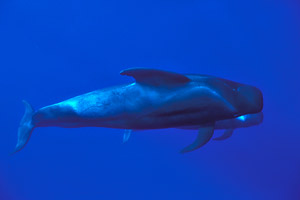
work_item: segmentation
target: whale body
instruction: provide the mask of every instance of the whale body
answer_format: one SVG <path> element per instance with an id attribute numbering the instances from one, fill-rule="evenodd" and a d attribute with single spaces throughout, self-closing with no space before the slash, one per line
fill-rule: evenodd
<path id="1" fill-rule="evenodd" d="M 213 134 L 216 122 L 222 120 L 231 119 L 248 114 L 259 113 L 263 107 L 263 99 L 262 92 L 256 87 L 212 76 L 204 75 L 185 75 L 156 69 L 138 68 L 131 68 L 121 71 L 120 75 L 132 76 L 135 80 L 134 83 L 98 90 L 69 99 L 40 109 L 35 112 L 30 104 L 24 101 L 25 107 L 25 113 L 21 121 L 18 132 L 18 141 L 16 147 L 15 152 L 20 151 L 28 142 L 34 128 L 39 127 L 47 127 L 51 126 L 68 128 L 87 127 L 105 127 L 109 128 L 126 129 L 124 139 L 128 140 L 131 130 L 143 130 L 152 129 L 175 128 L 193 126 L 199 126 L 198 136 L 195 142 L 182 150 L 183 153 L 194 150 L 202 146 L 209 141 Z"/>

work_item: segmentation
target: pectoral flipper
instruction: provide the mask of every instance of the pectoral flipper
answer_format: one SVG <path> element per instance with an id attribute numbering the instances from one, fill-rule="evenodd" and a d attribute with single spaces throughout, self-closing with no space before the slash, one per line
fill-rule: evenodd
<path id="1" fill-rule="evenodd" d="M 232 136 L 234 129 L 226 129 L 223 134 L 224 135 L 222 135 L 218 137 L 212 139 L 214 140 L 218 140 L 219 141 L 227 139 Z"/>
<path id="2" fill-rule="evenodd" d="M 130 129 L 125 129 L 123 137 L 123 143 L 127 142 L 130 137 L 132 130 Z"/>
<path id="3" fill-rule="evenodd" d="M 181 150 L 181 153 L 186 153 L 197 149 L 201 147 L 207 143 L 211 138 L 213 134 L 214 130 L 214 124 L 209 124 L 204 126 L 198 130 L 198 133 L 197 137 L 194 142 L 190 145 Z"/>

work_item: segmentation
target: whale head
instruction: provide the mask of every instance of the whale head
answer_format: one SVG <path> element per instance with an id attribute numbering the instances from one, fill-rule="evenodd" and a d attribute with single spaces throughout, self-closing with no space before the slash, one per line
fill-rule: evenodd
<path id="1" fill-rule="evenodd" d="M 239 111 L 239 115 L 249 114 L 258 113 L 262 111 L 263 107 L 263 96 L 261 91 L 257 88 L 252 86 L 246 85 L 242 85 L 238 87 L 236 91 L 238 92 L 237 105 L 237 107 Z"/>

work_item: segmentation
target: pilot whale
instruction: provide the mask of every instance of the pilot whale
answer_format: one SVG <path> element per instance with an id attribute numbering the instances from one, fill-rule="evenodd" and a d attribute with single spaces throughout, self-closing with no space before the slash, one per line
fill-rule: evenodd
<path id="1" fill-rule="evenodd" d="M 18 131 L 18 141 L 14 152 L 20 151 L 28 142 L 34 129 L 38 127 L 62 127 L 67 128 L 90 127 L 105 127 L 110 128 L 125 129 L 124 140 L 128 140 L 131 130 L 139 130 L 173 128 L 201 125 L 198 130 L 198 136 L 195 142 L 185 148 L 180 152 L 184 153 L 198 149 L 209 141 L 213 134 L 216 122 L 222 120 L 230 119 L 249 114 L 259 113 L 263 107 L 263 96 L 261 91 L 256 87 L 208 75 L 184 74 L 155 69 L 141 68 L 130 68 L 120 72 L 120 74 L 130 76 L 134 78 L 135 82 L 115 87 L 98 90 L 78 96 L 52 105 L 47 106 L 35 111 L 30 104 L 23 100 L 25 107 L 25 113 L 20 123 Z"/>

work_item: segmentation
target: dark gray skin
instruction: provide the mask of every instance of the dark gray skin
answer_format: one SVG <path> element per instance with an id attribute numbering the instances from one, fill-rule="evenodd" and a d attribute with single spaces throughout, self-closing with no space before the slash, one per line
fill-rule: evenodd
<path id="1" fill-rule="evenodd" d="M 261 112 L 263 105 L 263 100 L 261 91 L 255 87 L 211 76 L 201 75 L 185 75 L 153 69 L 133 68 L 121 72 L 121 74 L 131 76 L 137 79 L 135 83 L 99 90 L 78 96 L 59 103 L 44 107 L 35 112 L 29 104 L 25 102 L 27 108 L 19 129 L 18 143 L 16 148 L 16 152 L 22 149 L 28 141 L 32 132 L 35 127 L 45 127 L 52 126 L 69 128 L 86 127 L 103 127 L 123 129 L 132 129 L 137 130 L 171 128 L 186 126 L 206 125 L 209 127 L 205 132 L 213 132 L 213 126 L 216 121 L 234 118 L 242 115 Z"/>

